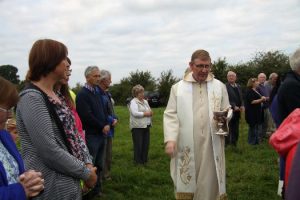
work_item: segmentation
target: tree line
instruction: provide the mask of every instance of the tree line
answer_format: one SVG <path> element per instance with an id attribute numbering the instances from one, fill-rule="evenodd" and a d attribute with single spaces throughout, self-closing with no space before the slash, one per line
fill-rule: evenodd
<path id="1" fill-rule="evenodd" d="M 290 70 L 289 61 L 289 57 L 280 51 L 276 50 L 277 51 L 257 52 L 253 58 L 249 62 L 234 64 L 229 64 L 225 58 L 219 58 L 212 63 L 212 71 L 215 77 L 225 83 L 227 82 L 227 72 L 231 70 L 235 72 L 238 78 L 237 82 L 244 88 L 245 88 L 249 78 L 255 77 L 262 72 L 268 76 L 274 72 L 280 76 L 284 76 L 286 72 Z M 125 105 L 126 99 L 131 96 L 131 89 L 135 84 L 140 84 L 144 87 L 146 91 L 158 91 L 162 99 L 163 104 L 166 105 L 172 85 L 180 80 L 180 78 L 173 75 L 173 70 L 162 71 L 159 78 L 154 78 L 150 71 L 141 71 L 137 70 L 133 72 L 130 72 L 128 76 L 121 79 L 120 83 L 112 85 L 110 89 L 116 105 Z M 2 65 L 0 68 L 0 75 L 18 85 L 19 91 L 24 87 L 25 81 L 19 79 L 19 75 L 17 75 L 18 69 L 17 67 L 10 65 Z M 76 94 L 83 85 L 78 82 L 75 87 L 72 89 Z"/>

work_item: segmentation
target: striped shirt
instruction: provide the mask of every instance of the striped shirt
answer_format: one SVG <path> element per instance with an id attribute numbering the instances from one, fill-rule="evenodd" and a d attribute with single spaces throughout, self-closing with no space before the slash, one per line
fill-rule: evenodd
<path id="1" fill-rule="evenodd" d="M 43 192 L 33 199 L 40 199 L 55 200 L 59 199 L 70 200 L 74 200 L 81 199 L 80 179 L 87 180 L 89 175 L 89 171 L 84 162 L 79 160 L 69 153 L 61 132 L 56 123 L 49 113 L 46 101 L 41 92 L 35 89 L 27 89 L 20 93 L 21 98 L 17 106 L 16 121 L 17 119 L 17 126 L 21 141 L 21 151 L 25 166 L 26 169 L 33 169 L 37 171 L 41 171 L 45 180 L 45 188 Z"/>

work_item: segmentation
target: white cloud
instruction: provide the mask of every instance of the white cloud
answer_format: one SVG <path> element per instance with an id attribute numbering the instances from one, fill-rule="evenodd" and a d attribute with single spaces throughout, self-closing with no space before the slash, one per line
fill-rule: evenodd
<path id="1" fill-rule="evenodd" d="M 73 71 L 70 83 L 73 87 L 76 82 L 84 82 L 83 72 L 86 66 L 94 65 L 111 70 L 113 77 L 113 82 L 117 83 L 121 78 L 128 76 L 130 72 L 138 70 L 149 70 L 157 79 L 162 71 L 172 69 L 176 76 L 181 77 L 193 51 L 199 48 L 207 49 L 215 60 L 219 57 L 226 57 L 229 62 L 236 63 L 249 60 L 257 51 L 280 50 L 286 53 L 290 53 L 300 45 L 300 3 L 296 0 L 288 0 L 284 1 L 276 0 L 256 1 L 248 0 L 235 1 L 231 0 L 221 2 L 216 0 L 209 1 L 197 0 L 189 0 L 185 1 L 177 0 L 129 0 L 125 1 L 117 0 L 68 0 L 64 1 L 56 0 L 33 1 L 15 0 L 0 1 L 0 29 L 0 64 L 13 64 L 19 68 L 19 73 L 23 79 L 27 70 L 28 53 L 34 41 L 41 38 L 52 38 L 63 42 L 68 46 L 72 64 Z"/>

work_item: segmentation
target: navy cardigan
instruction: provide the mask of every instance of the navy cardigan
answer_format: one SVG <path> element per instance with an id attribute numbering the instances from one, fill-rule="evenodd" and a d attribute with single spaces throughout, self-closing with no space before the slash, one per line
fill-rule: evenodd
<path id="1" fill-rule="evenodd" d="M 91 92 L 91 91 L 84 87 L 78 92 L 76 99 L 76 109 L 82 122 L 86 135 L 92 135 L 99 134 L 103 136 L 102 129 L 103 131 L 104 126 L 109 125 L 108 118 L 108 114 L 106 109 L 105 109 L 103 101 L 100 95 L 101 94 Z"/>
<path id="2" fill-rule="evenodd" d="M 23 186 L 19 183 L 12 184 L 8 185 L 7 177 L 6 172 L 2 163 L 2 161 L 0 161 L 0 199 L 3 200 L 14 200 L 12 199 L 19 200 L 24 200 L 26 199 L 26 195 Z M 11 136 L 8 132 L 4 130 L 0 130 L 0 139 L 3 144 L 8 151 L 15 159 L 18 164 L 19 168 L 19 175 L 22 174 L 25 170 L 24 168 L 24 164 L 20 154 L 18 151 L 16 146 Z"/>

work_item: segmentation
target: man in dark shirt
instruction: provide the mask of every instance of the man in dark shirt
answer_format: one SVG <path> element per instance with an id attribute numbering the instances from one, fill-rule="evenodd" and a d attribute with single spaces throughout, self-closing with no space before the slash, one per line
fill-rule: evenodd
<path id="1" fill-rule="evenodd" d="M 110 130 L 110 127 L 108 121 L 108 115 L 107 111 L 104 107 L 103 101 L 100 95 L 96 91 L 96 87 L 98 86 L 100 78 L 100 71 L 98 67 L 94 66 L 89 66 L 85 71 L 86 83 L 77 95 L 76 102 L 76 108 L 82 122 L 83 128 L 85 131 L 86 136 L 86 140 L 89 151 L 93 158 L 93 164 L 97 167 L 97 171 L 98 179 L 96 185 L 91 193 L 93 195 L 102 196 L 101 187 L 101 179 L 103 170 L 104 162 L 104 157 L 106 141 L 106 136 Z"/>
<path id="2" fill-rule="evenodd" d="M 239 134 L 239 127 L 240 115 L 241 111 L 244 111 L 244 106 L 242 94 L 240 86 L 236 83 L 236 73 L 232 71 L 227 72 L 227 77 L 228 83 L 227 81 L 226 86 L 229 98 L 230 104 L 231 106 L 233 111 L 233 115 L 229 123 L 229 135 L 226 139 L 226 144 L 231 144 L 235 146 L 237 145 Z"/>

